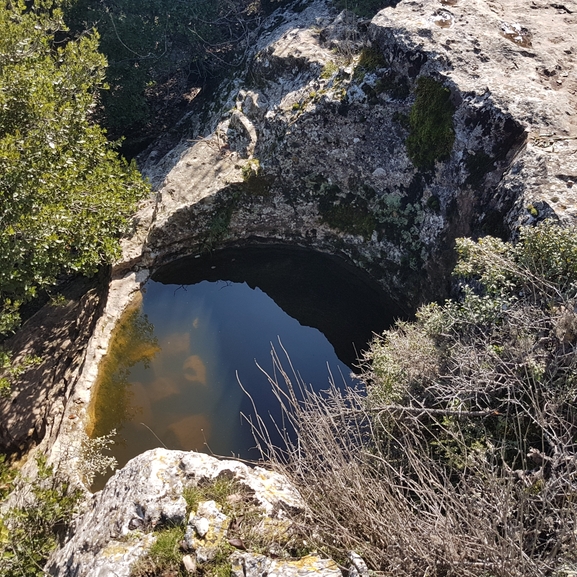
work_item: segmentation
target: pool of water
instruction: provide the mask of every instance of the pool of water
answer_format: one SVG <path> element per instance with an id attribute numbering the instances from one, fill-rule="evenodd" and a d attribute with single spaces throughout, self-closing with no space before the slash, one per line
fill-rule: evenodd
<path id="1" fill-rule="evenodd" d="M 125 314 L 115 332 L 110 349 L 101 366 L 97 391 L 91 408 L 92 418 L 91 436 L 105 435 L 115 428 L 117 433 L 113 453 L 121 466 L 134 456 L 148 449 L 163 445 L 172 449 L 193 450 L 258 459 L 250 426 L 240 415 L 252 416 L 253 408 L 239 381 L 253 399 L 260 414 L 272 425 L 269 415 L 279 420 L 279 409 L 264 371 L 272 372 L 271 347 L 281 350 L 280 341 L 303 380 L 317 390 L 328 389 L 330 373 L 343 386 L 356 384 L 351 374 L 358 351 L 365 347 L 373 331 L 381 331 L 392 322 L 392 310 L 379 291 L 358 274 L 331 258 L 310 252 L 282 249 L 227 250 L 204 258 L 182 260 L 159 271 L 145 287 L 142 297 Z M 101 488 L 106 478 L 98 478 L 93 488 Z"/>

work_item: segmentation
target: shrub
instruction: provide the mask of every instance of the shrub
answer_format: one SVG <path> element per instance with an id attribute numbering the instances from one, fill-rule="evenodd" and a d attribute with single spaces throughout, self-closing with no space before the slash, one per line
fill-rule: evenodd
<path id="1" fill-rule="evenodd" d="M 170 0 L 118 0 L 106 3 L 95 0 L 76 0 L 70 3 L 65 16 L 74 36 L 82 36 L 88 30 L 96 29 L 100 37 L 100 49 L 109 62 L 106 78 L 108 89 L 101 92 L 103 107 L 102 121 L 114 138 L 126 136 L 135 152 L 144 147 L 160 132 L 164 131 L 181 116 L 187 101 L 182 96 L 189 93 L 191 86 L 199 87 L 218 77 L 245 57 L 243 46 L 247 39 L 251 28 L 255 27 L 264 13 L 285 3 L 281 1 L 254 2 L 250 0 L 193 0 L 185 2 L 174 2 Z"/>
<path id="2" fill-rule="evenodd" d="M 0 574 L 4 577 L 28 577 L 44 575 L 43 567 L 49 555 L 63 537 L 80 500 L 81 492 L 72 489 L 69 483 L 56 474 L 51 467 L 47 466 L 44 459 L 38 459 L 38 476 L 29 486 L 28 491 L 21 489 L 20 503 L 2 512 L 0 519 Z M 0 473 L 0 479 L 6 475 Z M 13 476 L 10 481 L 15 482 Z"/>
<path id="3" fill-rule="evenodd" d="M 321 71 L 320 78 L 323 79 L 329 79 L 335 74 L 339 71 L 339 67 L 335 62 L 329 61 L 324 65 L 324 66 L 322 70 Z"/>
<path id="4" fill-rule="evenodd" d="M 561 575 L 577 562 L 575 483 L 577 479 L 577 349 L 577 235 L 574 230 L 548 223 L 522 230 L 515 245 L 491 238 L 458 241 L 459 261 L 455 271 L 462 285 L 461 298 L 421 308 L 414 323 L 401 323 L 373 341 L 360 366 L 366 389 L 341 391 L 334 387 L 323 396 L 309 391 L 297 377 L 287 374 L 276 354 L 273 387 L 297 436 L 286 435 L 286 451 L 262 443 L 261 448 L 293 480 L 307 501 L 314 519 L 310 536 L 324 550 L 338 557 L 352 549 L 363 556 L 371 568 L 386 575 L 479 576 L 511 577 Z M 296 391 L 305 388 L 304 402 Z"/>
<path id="5" fill-rule="evenodd" d="M 85 484 L 90 487 L 92 484 L 96 475 L 105 475 L 109 468 L 112 472 L 117 466 L 117 461 L 115 457 L 105 454 L 114 443 L 113 439 L 116 435 L 116 430 L 114 429 L 107 435 L 90 438 L 84 430 L 79 433 L 79 439 L 77 469 L 82 477 Z"/>
<path id="6" fill-rule="evenodd" d="M 339 10 L 345 9 L 350 10 L 359 16 L 364 17 L 371 18 L 382 9 L 389 6 L 395 6 L 399 0 L 335 0 L 335 4 Z"/>
<path id="7" fill-rule="evenodd" d="M 119 239 L 128 229 L 129 220 L 138 201 L 148 194 L 148 187 L 142 180 L 135 167 L 121 160 L 101 129 L 92 123 L 96 93 L 103 83 L 105 60 L 97 50 L 98 38 L 97 34 L 87 34 L 78 40 L 62 44 L 57 41 L 65 31 L 59 0 L 32 3 L 12 2 L 0 4 L 0 221 L 0 336 L 18 327 L 20 306 L 57 281 L 61 274 L 94 274 L 102 264 L 111 262 L 120 254 Z"/>

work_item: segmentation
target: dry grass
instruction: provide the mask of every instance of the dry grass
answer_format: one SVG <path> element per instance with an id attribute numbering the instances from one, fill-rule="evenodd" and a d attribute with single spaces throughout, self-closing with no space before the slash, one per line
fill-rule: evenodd
<path id="1" fill-rule="evenodd" d="M 401 323 L 374 340 L 362 361 L 363 388 L 339 390 L 335 385 L 320 395 L 303 385 L 284 350 L 283 360 L 273 349 L 273 372 L 268 378 L 284 413 L 278 428 L 286 447 L 274 447 L 263 420 L 257 417 L 252 425 L 262 453 L 293 481 L 307 502 L 312 518 L 308 537 L 336 559 L 344 559 L 351 549 L 364 557 L 370 568 L 394 577 L 509 577 L 566 576 L 577 571 L 577 236 L 574 230 L 549 223 L 521 230 L 516 245 L 489 238 L 458 241 L 459 261 L 456 270 L 463 282 L 461 299 L 422 307 L 413 323 Z"/>
<path id="2" fill-rule="evenodd" d="M 262 453 L 295 483 L 308 505 L 314 521 L 310 526 L 309 537 L 319 548 L 339 561 L 352 549 L 364 557 L 371 569 L 393 576 L 534 576 L 558 574 L 563 564 L 574 562 L 576 509 L 575 498 L 577 464 L 562 435 L 574 431 L 566 418 L 550 406 L 526 407 L 516 401 L 511 404 L 511 414 L 498 425 L 511 428 L 503 431 L 503 444 L 475 442 L 476 435 L 482 440 L 495 425 L 493 411 L 479 409 L 431 409 L 410 401 L 404 405 L 368 406 L 364 393 L 358 390 L 340 390 L 335 386 L 321 395 L 306 388 L 290 365 L 290 358 L 282 359 L 273 351 L 274 373 L 268 377 L 284 412 L 283 434 L 286 448 L 273 447 L 262 420 L 257 418 L 254 427 Z M 522 439 L 536 423 L 543 436 L 543 446 L 533 446 L 527 455 L 511 459 L 510 452 L 526 446 Z M 561 449 L 550 457 L 542 452 L 547 437 Z M 528 395 L 530 405 L 532 391 L 514 394 L 515 399 Z M 287 433 L 291 428 L 298 433 L 296 437 Z M 520 386 L 518 378 L 510 386 Z"/>

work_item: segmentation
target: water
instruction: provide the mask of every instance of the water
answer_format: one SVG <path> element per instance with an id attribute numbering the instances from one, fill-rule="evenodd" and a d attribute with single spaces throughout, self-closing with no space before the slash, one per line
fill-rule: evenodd
<path id="1" fill-rule="evenodd" d="M 92 407 L 93 420 L 92 437 L 106 434 L 115 428 L 117 432 L 113 453 L 121 466 L 134 456 L 148 449 L 163 445 L 173 449 L 194 450 L 258 459 L 250 426 L 241 416 L 253 414 L 251 402 L 240 386 L 238 380 L 255 401 L 259 412 L 270 424 L 269 413 L 279 420 L 278 407 L 264 371 L 272 372 L 271 347 L 281 351 L 279 338 L 303 380 L 320 390 L 328 388 L 330 372 L 341 386 L 355 385 L 351 374 L 357 351 L 365 347 L 373 331 L 380 331 L 391 323 L 391 309 L 377 290 L 362 278 L 328 257 L 308 252 L 283 249 L 245 249 L 224 251 L 208 258 L 182 260 L 162 270 L 146 285 L 142 299 L 127 311 L 115 333 L 111 348 L 100 369 L 98 391 Z M 101 488 L 106 478 L 98 478 L 93 488 Z"/>

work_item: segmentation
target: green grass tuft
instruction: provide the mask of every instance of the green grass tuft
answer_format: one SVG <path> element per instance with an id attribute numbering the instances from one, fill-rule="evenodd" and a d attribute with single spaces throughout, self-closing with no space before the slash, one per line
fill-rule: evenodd
<path id="1" fill-rule="evenodd" d="M 180 541 L 184 538 L 185 530 L 184 526 L 173 526 L 160 531 L 157 539 L 151 547 L 149 551 L 149 557 L 154 563 L 158 571 L 163 572 L 169 570 L 179 570 L 183 554 L 180 549 Z"/>
<path id="2" fill-rule="evenodd" d="M 335 62 L 329 61 L 324 66 L 321 72 L 320 77 L 322 79 L 330 79 L 339 69 L 339 67 Z"/>
<path id="3" fill-rule="evenodd" d="M 363 69 L 368 72 L 373 72 L 380 68 L 385 67 L 387 63 L 381 51 L 371 47 L 365 47 L 361 52 L 357 66 Z"/>
<path id="4" fill-rule="evenodd" d="M 225 514 L 230 514 L 230 509 L 228 506 L 227 498 L 232 495 L 242 490 L 242 487 L 234 480 L 224 477 L 219 477 L 208 483 L 187 487 L 184 489 L 183 496 L 187 504 L 187 512 L 195 511 L 201 501 L 213 500 L 221 505 Z"/>

